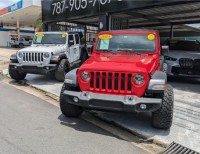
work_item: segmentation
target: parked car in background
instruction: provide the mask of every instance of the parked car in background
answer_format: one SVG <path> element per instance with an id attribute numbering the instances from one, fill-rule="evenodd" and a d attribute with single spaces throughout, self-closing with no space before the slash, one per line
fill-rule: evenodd
<path id="1" fill-rule="evenodd" d="M 195 40 L 169 40 L 165 42 L 165 45 L 169 46 L 169 51 L 164 53 L 164 60 L 163 69 L 167 74 L 169 76 L 179 76 L 196 77 L 200 77 L 200 42 Z"/>
<path id="2" fill-rule="evenodd" d="M 10 60 L 9 69 L 9 73 L 12 79 L 19 80 L 23 80 L 27 74 L 45 74 L 53 76 L 59 81 L 63 82 L 66 73 L 72 69 L 82 64 L 88 57 L 87 50 L 85 46 L 81 44 L 80 40 L 83 35 L 78 32 L 39 32 L 41 33 L 36 33 L 33 39 L 33 42 L 31 46 L 20 50 L 15 54 L 11 56 Z"/>
<path id="3" fill-rule="evenodd" d="M 30 46 L 32 42 L 32 38 L 30 37 L 21 37 L 18 41 L 18 38 L 12 38 L 10 42 L 10 46 L 13 47 L 17 47 L 22 48 L 26 46 Z"/>

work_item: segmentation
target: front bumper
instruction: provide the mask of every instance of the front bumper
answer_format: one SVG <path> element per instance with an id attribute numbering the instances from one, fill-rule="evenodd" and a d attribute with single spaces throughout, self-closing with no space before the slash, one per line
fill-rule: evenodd
<path id="1" fill-rule="evenodd" d="M 18 71 L 22 73 L 40 74 L 46 74 L 53 71 L 57 68 L 57 65 L 55 64 L 44 64 L 46 65 L 42 64 L 37 65 L 29 64 L 24 64 L 14 63 L 10 63 L 9 65 L 9 69 L 17 70 Z"/>
<path id="2" fill-rule="evenodd" d="M 98 94 L 90 92 L 77 92 L 65 90 L 64 93 L 64 98 L 68 103 L 86 108 L 90 109 L 101 110 L 115 111 L 134 112 L 153 112 L 157 110 L 161 107 L 162 101 L 162 99 L 146 98 L 142 98 L 134 96 L 122 96 L 114 95 L 102 94 Z M 141 109 L 140 106 L 141 104 L 145 104 L 147 108 L 145 109 Z M 77 100 L 78 97 L 78 102 Z"/>

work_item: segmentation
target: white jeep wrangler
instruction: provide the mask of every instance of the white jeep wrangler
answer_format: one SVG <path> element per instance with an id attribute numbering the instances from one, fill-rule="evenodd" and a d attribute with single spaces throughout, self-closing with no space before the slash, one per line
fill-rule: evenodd
<path id="1" fill-rule="evenodd" d="M 51 75 L 53 74 L 58 81 L 64 81 L 65 74 L 73 68 L 77 67 L 81 64 L 88 58 L 88 54 L 85 45 L 81 45 L 81 38 L 83 37 L 82 33 L 76 32 L 39 32 L 41 33 L 36 33 L 33 39 L 33 42 L 31 46 L 20 50 L 15 54 L 10 57 L 9 72 L 12 79 L 18 80 L 22 80 L 26 77 L 27 73 L 34 74 L 47 74 Z"/>

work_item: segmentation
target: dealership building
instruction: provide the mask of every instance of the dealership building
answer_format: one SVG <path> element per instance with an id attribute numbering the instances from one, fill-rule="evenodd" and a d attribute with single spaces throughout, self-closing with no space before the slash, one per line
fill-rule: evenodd
<path id="1" fill-rule="evenodd" d="M 154 29 L 159 31 L 163 41 L 169 38 L 177 38 L 199 40 L 200 42 L 200 31 L 199 27 L 191 26 L 190 24 L 200 23 L 200 2 L 188 0 L 183 1 L 177 0 L 170 1 L 166 0 L 145 0 L 141 1 L 119 0 L 42 0 L 42 8 L 41 5 L 41 0 L 19 0 L 18 2 L 0 10 L 0 46 L 9 46 L 10 39 L 14 36 L 20 37 L 21 36 L 33 36 L 34 32 L 34 23 L 42 13 L 44 31 L 81 31 L 85 33 L 87 41 L 92 42 L 95 38 L 98 31 L 109 30 L 129 29 L 136 28 Z"/>
<path id="2" fill-rule="evenodd" d="M 29 36 L 30 37 L 34 35 L 34 22 L 38 19 L 40 14 L 41 14 L 41 0 L 19 0 L 18 2 L 0 10 L 0 46 L 9 46 L 9 41 L 10 43 L 11 38 L 16 37 L 18 38 L 23 37 Z"/>
<path id="3" fill-rule="evenodd" d="M 119 0 L 82 0 L 78 1 L 74 0 L 42 0 L 42 9 L 44 28 L 47 31 L 51 31 L 76 30 L 80 30 L 85 32 L 88 40 L 95 35 L 98 31 L 111 30 L 128 29 L 137 28 L 154 29 L 159 31 L 161 36 L 163 40 L 168 38 L 172 38 L 176 37 L 184 39 L 191 39 L 200 40 L 200 29 L 190 24 L 200 23 L 200 2 L 196 1 L 184 0 L 186 1 L 175 0 L 171 1 L 167 0 L 145 0 L 141 1 Z"/>

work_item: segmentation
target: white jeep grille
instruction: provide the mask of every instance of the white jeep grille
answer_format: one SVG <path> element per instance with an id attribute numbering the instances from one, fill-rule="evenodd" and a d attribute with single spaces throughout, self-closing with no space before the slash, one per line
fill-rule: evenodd
<path id="1" fill-rule="evenodd" d="M 44 59 L 43 57 L 43 53 L 39 52 L 23 52 L 23 63 L 43 63 Z"/>

